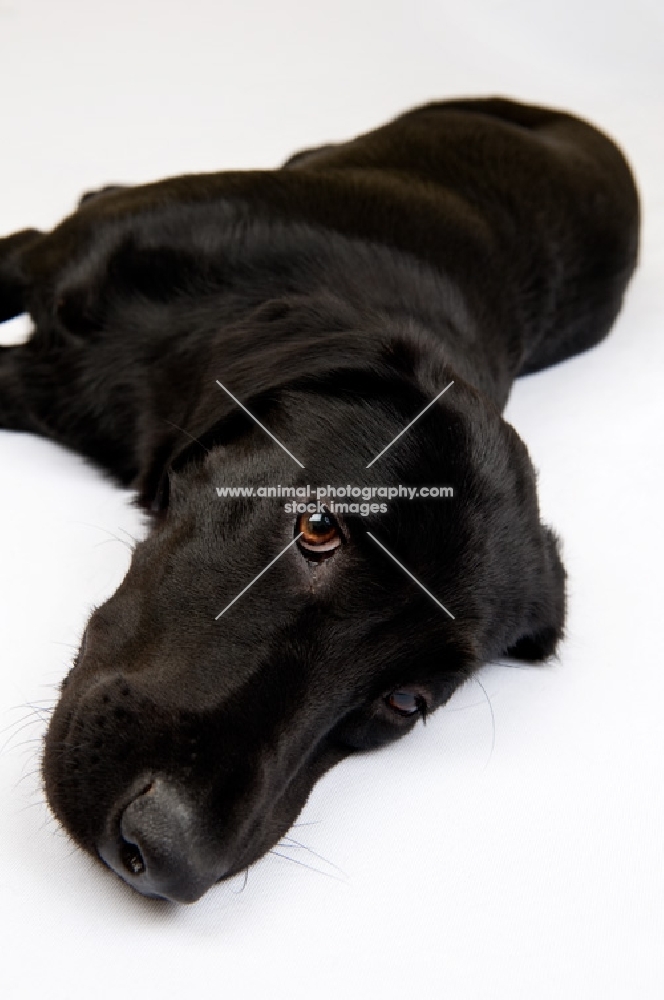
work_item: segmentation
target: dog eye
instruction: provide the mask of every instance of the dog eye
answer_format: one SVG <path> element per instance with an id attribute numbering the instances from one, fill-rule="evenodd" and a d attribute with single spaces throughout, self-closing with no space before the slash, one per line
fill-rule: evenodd
<path id="1" fill-rule="evenodd" d="M 340 545 L 342 540 L 340 530 L 333 517 L 327 511 L 317 513 L 306 513 L 299 516 L 296 522 L 295 533 L 300 536 L 298 540 L 298 545 L 303 554 L 309 558 L 322 558 L 331 555 Z"/>
<path id="2" fill-rule="evenodd" d="M 426 701 L 418 692 L 410 689 L 405 688 L 394 691 L 389 695 L 385 699 L 387 705 L 395 712 L 403 716 L 411 716 L 418 712 L 425 716 L 426 710 Z"/>

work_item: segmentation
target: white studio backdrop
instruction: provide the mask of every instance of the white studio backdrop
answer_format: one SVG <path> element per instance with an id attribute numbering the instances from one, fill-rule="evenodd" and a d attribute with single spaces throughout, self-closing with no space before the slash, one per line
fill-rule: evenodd
<path id="1" fill-rule="evenodd" d="M 662 488 L 664 261 L 664 8 L 653 2 L 478 2 L 462 5 L 448 1 L 303 3 L 124 0 L 0 0 L 0 233 L 52 225 L 73 208 L 81 191 L 110 182 L 140 182 L 179 172 L 275 166 L 297 148 L 352 136 L 421 101 L 455 95 L 499 94 L 565 107 L 603 126 L 627 150 L 641 189 L 644 219 L 641 265 L 613 334 L 595 351 L 517 384 L 507 411 L 539 468 L 542 513 L 561 535 L 570 579 L 568 634 L 557 660 L 539 669 L 493 664 L 407 739 L 382 752 L 345 761 L 318 783 L 293 835 L 315 853 L 291 853 L 318 871 L 273 855 L 191 907 L 162 906 L 138 897 L 71 846 L 47 815 L 37 776 L 44 712 L 69 664 L 90 609 L 114 592 L 129 562 L 125 539 L 144 530 L 130 498 L 76 456 L 32 436 L 0 433 L 0 960 L 0 995 L 4 999 L 275 997 L 293 998 L 438 996 L 449 998 L 662 998 L 664 730 L 661 719 Z M 3 344 L 26 335 L 23 318 L 0 328 Z"/>

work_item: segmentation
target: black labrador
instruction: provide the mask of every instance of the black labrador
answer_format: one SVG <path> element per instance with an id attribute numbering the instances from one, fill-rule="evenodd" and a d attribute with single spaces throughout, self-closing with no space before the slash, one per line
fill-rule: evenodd
<path id="1" fill-rule="evenodd" d="M 153 525 L 116 594 L 92 614 L 46 735 L 43 772 L 49 806 L 74 840 L 143 894 L 188 902 L 264 855 L 292 825 L 320 774 L 351 752 L 379 747 L 407 733 L 481 665 L 499 656 L 539 662 L 554 652 L 565 622 L 565 575 L 554 534 L 540 522 L 534 473 L 526 448 L 501 415 L 513 380 L 583 351 L 603 339 L 615 318 L 637 258 L 639 208 L 634 183 L 622 153 L 603 133 L 568 113 L 498 99 L 443 101 L 419 107 L 354 140 L 297 153 L 280 169 L 185 176 L 137 187 L 110 187 L 84 196 L 77 210 L 49 234 L 29 229 L 0 240 L 0 321 L 28 311 L 35 327 L 27 344 L 0 348 L 0 427 L 45 435 L 85 455 L 137 493 Z M 282 496 L 218 496 L 217 489 L 271 485 L 286 489 L 323 484 L 416 489 L 443 484 L 454 494 L 443 499 L 397 497 L 381 505 L 285 504 Z"/>

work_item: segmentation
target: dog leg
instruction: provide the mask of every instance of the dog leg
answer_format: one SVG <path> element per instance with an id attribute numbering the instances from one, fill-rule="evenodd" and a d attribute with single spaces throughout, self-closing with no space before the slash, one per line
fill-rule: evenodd
<path id="1" fill-rule="evenodd" d="M 0 346 L 0 429 L 19 431 L 27 431 L 48 436 L 48 431 L 36 416 L 30 404 L 29 379 L 25 379 L 25 367 L 26 345 Z"/>
<path id="2" fill-rule="evenodd" d="M 67 247 L 56 244 L 46 235 L 34 230 L 25 230 L 0 240 L 0 320 L 7 320 L 28 311 L 34 323 L 33 334 L 25 345 L 0 346 L 0 428 L 38 434 L 81 452 L 116 475 L 123 484 L 131 482 L 136 474 L 136 418 L 132 408 L 133 390 L 115 370 L 115 360 L 104 346 L 103 338 L 96 342 L 77 336 L 83 325 L 76 310 L 77 302 L 56 291 L 63 261 L 67 260 Z"/>
<path id="3" fill-rule="evenodd" d="M 23 265 L 23 252 L 43 235 L 37 230 L 27 229 L 0 239 L 0 323 L 20 315 L 28 310 L 29 284 Z M 0 346 L 0 428 L 43 433 L 43 429 L 31 413 L 25 391 L 25 384 L 21 373 L 22 365 L 21 360 L 26 354 L 25 345 L 15 346 Z"/>
<path id="4" fill-rule="evenodd" d="M 13 318 L 28 310 L 26 296 L 28 289 L 28 282 L 22 266 L 22 256 L 27 247 L 32 246 L 42 235 L 38 230 L 27 229 L 11 235 L 0 240 L 0 323 Z"/>

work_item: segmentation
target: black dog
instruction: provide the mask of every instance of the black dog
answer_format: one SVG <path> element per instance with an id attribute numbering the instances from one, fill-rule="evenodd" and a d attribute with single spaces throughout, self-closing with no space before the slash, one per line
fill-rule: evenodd
<path id="1" fill-rule="evenodd" d="M 0 241 L 0 321 L 28 310 L 36 327 L 28 344 L 0 349 L 0 427 L 46 435 L 80 452 L 135 489 L 155 522 L 115 596 L 93 613 L 47 734 L 43 770 L 49 804 L 72 837 L 142 893 L 188 902 L 264 855 L 291 826 L 319 775 L 347 754 L 393 741 L 440 704 L 481 664 L 503 655 L 536 662 L 551 655 L 563 630 L 565 577 L 554 534 L 540 523 L 533 470 L 525 446 L 501 415 L 513 380 L 585 350 L 606 336 L 638 256 L 638 201 L 630 171 L 616 145 L 589 124 L 560 112 L 489 98 L 430 104 L 355 140 L 299 153 L 279 170 L 187 176 L 135 188 L 109 188 L 85 196 L 76 212 L 49 234 L 26 230 Z M 309 484 L 452 486 L 453 499 L 391 501 L 386 512 L 285 514 L 283 499 L 217 498 L 215 486 Z M 455 384 L 371 465 L 371 461 L 451 382 Z"/>

